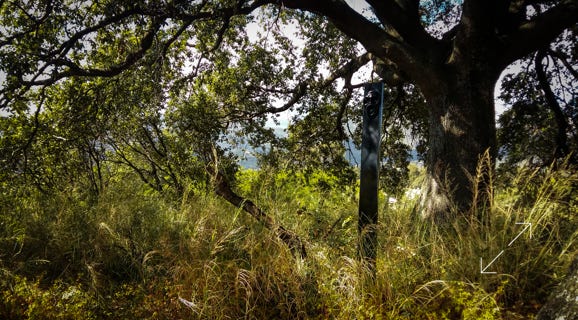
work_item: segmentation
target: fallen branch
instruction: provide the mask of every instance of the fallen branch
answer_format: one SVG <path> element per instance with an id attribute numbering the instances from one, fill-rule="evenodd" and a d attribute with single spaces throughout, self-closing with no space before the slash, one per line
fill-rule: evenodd
<path id="1" fill-rule="evenodd" d="M 207 168 L 207 172 L 214 178 L 215 191 L 218 195 L 233 205 L 244 210 L 259 221 L 267 228 L 273 231 L 282 242 L 286 244 L 294 255 L 297 254 L 302 258 L 306 258 L 306 250 L 303 241 L 293 232 L 284 228 L 283 226 L 276 224 L 272 217 L 268 215 L 250 200 L 240 196 L 233 191 L 225 176 L 210 164 Z"/>

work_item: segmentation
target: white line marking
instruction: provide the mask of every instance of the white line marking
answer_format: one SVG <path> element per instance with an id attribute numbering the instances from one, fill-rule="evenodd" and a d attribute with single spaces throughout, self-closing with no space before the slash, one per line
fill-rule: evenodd
<path id="1" fill-rule="evenodd" d="M 502 250 L 484 269 L 483 266 L 482 258 L 480 258 L 480 273 L 483 274 L 496 274 L 496 272 L 486 272 L 486 268 L 487 270 L 498 258 L 499 257 L 504 253 L 504 250 Z"/>
<path id="2" fill-rule="evenodd" d="M 517 225 L 522 224 L 527 226 L 507 245 L 509 246 L 507 247 L 511 246 L 514 242 L 516 240 L 529 228 L 531 228 L 531 223 L 519 222 L 516 223 Z M 530 230 L 530 240 L 531 238 L 531 229 Z"/>

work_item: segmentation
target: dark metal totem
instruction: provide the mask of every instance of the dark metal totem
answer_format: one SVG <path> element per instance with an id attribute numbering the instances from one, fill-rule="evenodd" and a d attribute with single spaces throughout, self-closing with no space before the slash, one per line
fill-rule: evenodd
<path id="1" fill-rule="evenodd" d="M 361 154 L 360 177 L 359 213 L 358 228 L 360 238 L 359 243 L 359 253 L 361 258 L 368 263 L 369 268 L 375 268 L 378 212 L 378 188 L 379 166 L 379 152 L 381 133 L 382 110 L 384 85 L 381 83 L 370 83 L 365 86 L 365 92 L 363 102 L 363 124 Z"/>

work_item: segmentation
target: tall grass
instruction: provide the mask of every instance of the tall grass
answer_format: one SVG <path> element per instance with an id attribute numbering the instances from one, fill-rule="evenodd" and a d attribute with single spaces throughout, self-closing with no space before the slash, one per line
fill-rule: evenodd
<path id="1" fill-rule="evenodd" d="M 269 231 L 244 213 L 203 190 L 191 190 L 179 199 L 169 198 L 152 191 L 130 176 L 108 187 L 96 202 L 88 201 L 79 188 L 46 196 L 33 192 L 16 199 L 3 198 L 0 222 L 0 319 L 137 319 L 525 319 L 535 314 L 553 287 L 562 278 L 571 258 L 577 253 L 578 223 L 576 190 L 578 175 L 567 170 L 532 170 L 521 168 L 509 177 L 499 177 L 494 198 L 489 213 L 490 223 L 481 223 L 463 216 L 449 228 L 439 229 L 415 218 L 419 200 L 408 196 L 391 204 L 381 198 L 377 270 L 372 278 L 356 258 L 357 199 L 355 186 L 338 186 L 334 178 L 320 171 L 311 175 L 246 171 L 239 174 L 238 191 L 254 201 L 283 225 L 307 241 L 308 258 L 297 258 Z M 502 252 L 487 270 L 496 274 L 480 274 L 480 257 L 486 264 Z M 507 246 L 525 227 L 515 222 L 532 223 L 531 238 L 529 230 Z"/>

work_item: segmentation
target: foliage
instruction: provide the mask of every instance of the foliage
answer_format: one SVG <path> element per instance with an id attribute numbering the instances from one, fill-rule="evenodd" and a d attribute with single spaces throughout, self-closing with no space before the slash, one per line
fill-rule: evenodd
<path id="1" fill-rule="evenodd" d="M 430 157 L 427 150 L 442 145 L 431 138 L 444 114 L 434 115 L 432 105 L 446 88 L 456 95 L 479 97 L 470 87 L 454 88 L 455 84 L 489 85 L 476 91 L 488 91 L 504 66 L 536 50 L 547 50 L 546 82 L 553 84 L 555 97 L 567 102 L 574 98 L 573 80 L 559 82 L 556 78 L 575 78 L 575 54 L 563 44 L 574 42 L 573 19 L 564 15 L 576 9 L 572 2 L 557 4 L 546 2 L 497 3 L 488 8 L 470 7 L 461 1 L 387 1 L 373 4 L 360 16 L 344 2 L 324 1 L 312 6 L 308 1 L 243 1 L 215 0 L 190 3 L 183 1 L 160 2 L 107 0 L 88 4 L 63 1 L 13 1 L 0 3 L 2 22 L 0 38 L 0 108 L 3 112 L 0 127 L 0 163 L 7 179 L 25 180 L 44 190 L 79 180 L 97 196 L 109 179 L 110 163 L 122 163 L 154 189 L 179 195 L 191 183 L 202 184 L 208 180 L 203 168 L 217 162 L 230 179 L 235 175 L 235 146 L 261 147 L 270 152 L 261 162 L 297 168 L 327 169 L 349 181 L 354 177 L 345 156 L 351 141 L 358 145 L 360 122 L 360 88 L 365 81 L 383 81 L 387 83 L 384 120 L 382 184 L 388 193 L 401 192 L 407 179 L 408 152 L 415 148 L 431 169 L 434 159 L 455 167 L 447 175 L 459 175 L 463 168 L 474 169 L 476 159 L 443 159 L 442 155 L 469 153 L 459 142 Z M 522 121 L 519 116 L 504 116 L 503 132 L 518 131 L 503 135 L 503 149 L 516 163 L 525 140 L 516 135 L 534 125 L 539 146 L 546 146 L 552 137 L 553 119 L 540 108 Z M 482 109 L 472 101 L 455 118 L 466 118 L 478 110 L 490 110 L 482 127 L 491 132 L 474 131 L 463 136 L 478 141 L 470 145 L 481 146 L 475 153 L 495 148 L 491 98 Z M 293 112 L 288 139 L 280 139 L 265 124 L 287 110 Z M 470 19 L 481 20 L 476 25 L 493 25 L 485 41 L 470 35 L 470 28 L 453 28 Z M 538 37 L 542 43 L 523 41 L 527 46 L 516 45 L 518 29 L 550 36 Z M 462 52 L 479 53 L 481 57 L 457 61 L 451 53 Z M 574 125 L 573 105 L 564 106 L 569 132 Z M 355 23 L 342 23 L 336 12 L 345 12 Z M 526 22 L 536 20 L 556 22 L 523 27 Z M 511 95 L 522 97 L 513 84 L 507 88 Z M 536 147 L 535 153 L 543 160 L 545 147 Z M 466 178 L 454 176 L 454 183 L 467 184 Z M 505 100 L 507 104 L 519 103 L 519 98 Z M 526 96 L 538 97 L 538 89 Z M 489 42 L 501 45 L 486 49 Z M 473 69 L 460 76 L 456 71 Z"/>
<path id="2" fill-rule="evenodd" d="M 412 314 L 412 318 L 425 319 L 454 319 L 458 318 L 463 319 L 500 319 L 499 307 L 493 297 L 475 285 L 456 281 L 434 281 L 425 284 L 416 290 L 414 297 L 408 308 Z M 420 309 L 415 304 L 423 306 Z M 410 310 L 413 306 L 414 310 Z"/>
<path id="3" fill-rule="evenodd" d="M 518 62 L 519 72 L 506 74 L 502 81 L 503 94 L 499 97 L 509 108 L 498 117 L 498 138 L 500 146 L 499 156 L 503 162 L 502 168 L 510 169 L 520 162 L 525 162 L 529 165 L 539 167 L 548 167 L 553 160 L 562 161 L 566 156 L 571 155 L 567 160 L 576 164 L 577 137 L 576 126 L 577 104 L 575 88 L 577 87 L 576 66 L 577 62 L 576 49 L 576 30 L 571 29 L 559 37 L 560 44 L 566 42 L 572 45 L 558 44 Z M 549 91 L 553 96 L 549 98 Z"/>
<path id="4" fill-rule="evenodd" d="M 73 285 L 67 285 L 61 282 L 57 282 L 51 285 L 48 289 L 42 288 L 38 282 L 31 283 L 28 279 L 15 276 L 17 277 L 5 277 L 2 284 L 0 314 L 5 319 L 97 319 L 95 312 L 96 304 L 89 292 Z M 8 286 L 7 282 L 11 282 Z"/>

